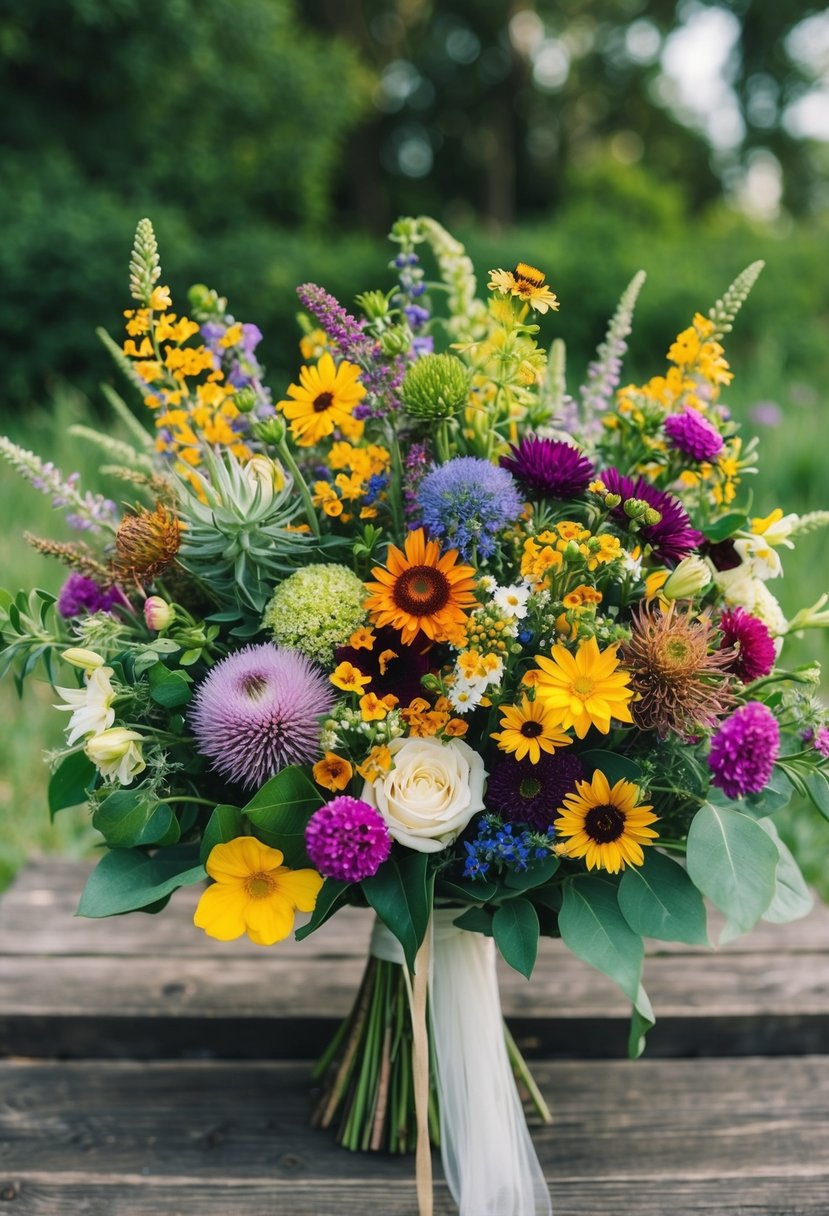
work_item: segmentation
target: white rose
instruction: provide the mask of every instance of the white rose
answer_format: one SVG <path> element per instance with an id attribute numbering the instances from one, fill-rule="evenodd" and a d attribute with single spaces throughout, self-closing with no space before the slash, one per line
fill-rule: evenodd
<path id="1" fill-rule="evenodd" d="M 481 757 L 462 740 L 454 739 L 445 744 L 435 738 L 397 738 L 388 745 L 395 762 L 389 773 L 364 786 L 362 797 L 377 808 L 383 817 L 392 837 L 403 845 L 421 852 L 437 852 L 451 844 L 473 816 L 484 809 L 483 794 L 486 774 Z"/>

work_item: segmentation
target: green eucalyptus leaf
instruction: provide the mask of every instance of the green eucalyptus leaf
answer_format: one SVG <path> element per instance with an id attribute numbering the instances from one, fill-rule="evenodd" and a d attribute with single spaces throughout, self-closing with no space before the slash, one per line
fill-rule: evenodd
<path id="1" fill-rule="evenodd" d="M 544 884 L 553 877 L 560 865 L 560 859 L 551 854 L 547 857 L 530 861 L 527 869 L 519 872 L 514 870 L 508 872 L 505 879 L 505 886 L 515 891 L 527 891 Z"/>
<path id="2" fill-rule="evenodd" d="M 641 936 L 705 946 L 709 945 L 704 900 L 681 864 L 652 847 L 644 849 L 644 864 L 638 867 L 630 866 L 625 869 L 618 889 L 618 902 L 626 921 L 633 931 Z"/>
<path id="3" fill-rule="evenodd" d="M 76 915 L 94 918 L 104 917 L 150 907 L 179 887 L 196 883 L 206 878 L 204 867 L 198 863 L 197 853 L 192 846 L 183 846 L 152 856 L 139 849 L 114 849 L 104 855 L 88 879 Z"/>
<path id="4" fill-rule="evenodd" d="M 617 885 L 597 876 L 585 876 L 565 885 L 559 919 L 559 927 L 563 941 L 572 952 L 611 978 L 632 1002 L 636 1003 L 639 991 L 644 949 L 641 936 L 632 930 L 622 914 L 617 897 Z"/>
<path id="5" fill-rule="evenodd" d="M 538 915 L 530 900 L 517 897 L 497 908 L 492 921 L 493 935 L 499 951 L 506 962 L 526 977 L 530 977 L 536 961 L 540 931 Z"/>
<path id="6" fill-rule="evenodd" d="M 751 929 L 770 905 L 775 891 L 775 877 L 778 861 L 778 851 L 770 837 L 756 821 L 745 814 L 707 803 L 696 814 L 689 829 L 687 845 L 688 874 L 698 889 L 714 903 L 727 917 L 728 923 L 720 938 L 721 942 Z"/>
<path id="7" fill-rule="evenodd" d="M 294 868 L 311 865 L 305 847 L 305 829 L 312 814 L 322 805 L 323 797 L 303 768 L 290 766 L 280 771 L 260 789 L 243 809 L 255 835 L 263 842 L 283 852 L 286 864 Z"/>
<path id="8" fill-rule="evenodd" d="M 467 909 L 452 922 L 458 927 L 471 932 L 476 932 L 489 937 L 493 936 L 493 912 L 482 907 L 473 907 Z"/>
<path id="9" fill-rule="evenodd" d="M 308 923 L 297 929 L 295 933 L 295 940 L 300 941 L 309 936 L 323 924 L 344 904 L 347 893 L 354 884 L 330 878 L 326 878 L 318 895 L 313 912 Z"/>
<path id="10" fill-rule="evenodd" d="M 168 836 L 175 818 L 169 805 L 161 803 L 141 788 L 133 790 L 127 789 L 115 791 L 96 807 L 92 820 L 93 826 L 102 834 L 111 848 L 129 848 L 163 842 Z M 177 832 L 170 843 L 175 843 Z"/>
<path id="11" fill-rule="evenodd" d="M 212 849 L 219 844 L 227 843 L 245 834 L 244 830 L 245 824 L 243 813 L 239 808 L 226 804 L 221 804 L 216 806 L 211 814 L 203 833 L 200 851 L 201 863 L 206 864 Z"/>
<path id="12" fill-rule="evenodd" d="M 778 862 L 774 895 L 770 904 L 762 916 L 763 920 L 772 923 L 786 923 L 807 916 L 813 907 L 813 898 L 795 858 L 780 837 L 775 824 L 769 819 L 759 820 L 759 826 L 769 835 L 778 851 Z"/>
<path id="13" fill-rule="evenodd" d="M 60 810 L 85 803 L 97 779 L 97 770 L 82 750 L 66 756 L 52 775 L 48 787 L 48 804 L 51 818 Z"/>
<path id="14" fill-rule="evenodd" d="M 601 749 L 591 749 L 580 754 L 579 759 L 584 763 L 589 775 L 598 770 L 606 776 L 611 786 L 617 781 L 623 779 L 637 784 L 641 781 L 642 775 L 640 766 L 630 758 L 613 752 Z"/>

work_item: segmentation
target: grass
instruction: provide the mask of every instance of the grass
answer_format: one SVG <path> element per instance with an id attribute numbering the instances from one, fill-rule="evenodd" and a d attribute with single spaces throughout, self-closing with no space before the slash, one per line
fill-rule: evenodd
<path id="1" fill-rule="evenodd" d="M 48 686 L 28 680 L 24 700 L 19 703 L 10 680 L 0 685 L 0 707 L 6 727 L 0 736 L 0 890 L 29 856 L 40 853 L 87 855 L 95 848 L 96 836 L 83 809 L 62 811 L 50 825 L 45 799 L 48 771 L 42 761 L 43 753 L 61 742 L 62 718 L 51 709 L 53 698 Z M 826 506 L 826 464 L 821 401 L 816 387 L 807 381 L 784 382 L 771 360 L 768 367 L 736 368 L 737 379 L 728 399 L 737 416 L 747 416 L 759 400 L 775 400 L 785 420 L 780 428 L 761 430 L 761 475 L 752 480 L 756 513 L 765 514 L 775 506 L 802 512 Z M 7 524 L 0 534 L 0 566 L 3 584 L 11 590 L 37 585 L 56 592 L 65 574 L 63 568 L 38 554 L 21 540 L 22 530 L 62 538 L 68 535 L 59 513 L 32 488 L 5 470 L 0 486 L 0 511 Z M 90 422 L 90 410 L 83 400 L 63 391 L 50 409 L 7 421 L 5 430 L 13 439 L 46 455 L 65 471 L 80 470 L 86 488 L 98 488 L 118 498 L 118 483 L 101 484 L 96 474 L 98 461 L 94 449 L 66 433 L 71 422 Z M 829 899 L 826 859 L 829 854 L 829 824 L 809 806 L 794 804 L 777 819 L 785 838 L 795 850 L 809 880 L 818 884 Z M 795 552 L 784 554 L 786 578 L 772 586 L 788 615 L 816 600 L 824 588 L 821 561 L 826 536 L 816 533 L 802 539 Z M 816 659 L 829 663 L 829 632 L 813 632 L 787 641 L 785 655 L 787 666 Z"/>

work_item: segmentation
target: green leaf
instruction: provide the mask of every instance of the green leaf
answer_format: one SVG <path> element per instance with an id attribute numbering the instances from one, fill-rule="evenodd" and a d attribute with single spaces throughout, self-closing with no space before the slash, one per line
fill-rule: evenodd
<path id="1" fill-rule="evenodd" d="M 720 938 L 721 942 L 753 928 L 771 902 L 774 894 L 778 852 L 772 840 L 754 819 L 738 811 L 719 807 L 706 803 L 696 814 L 689 829 L 687 847 L 688 874 L 698 889 L 726 915 L 729 923 Z"/>
<path id="2" fill-rule="evenodd" d="M 149 671 L 148 676 L 152 699 L 158 704 L 166 708 L 171 708 L 185 704 L 190 700 L 192 679 L 187 673 L 180 671 L 171 671 L 161 663 L 156 663 Z"/>
<path id="3" fill-rule="evenodd" d="M 87 801 L 89 793 L 97 778 L 97 770 L 82 750 L 67 756 L 51 776 L 48 787 L 48 803 L 51 818 L 61 810 L 81 804 Z"/>
<path id="4" fill-rule="evenodd" d="M 641 936 L 705 946 L 709 946 L 704 901 L 682 865 L 651 847 L 644 849 L 645 862 L 641 867 L 629 867 L 625 869 L 618 891 L 618 902 L 626 921 L 633 931 Z"/>
<path id="5" fill-rule="evenodd" d="M 644 949 L 641 937 L 632 930 L 622 915 L 617 898 L 617 886 L 595 875 L 575 880 L 565 886 L 559 920 L 559 927 L 563 941 L 572 952 L 611 978 L 635 1005 L 638 997 Z"/>
<path id="6" fill-rule="evenodd" d="M 516 898 L 498 908 L 493 917 L 492 925 L 495 942 L 503 958 L 511 966 L 529 979 L 536 961 L 540 931 L 538 916 L 534 907 L 527 899 Z"/>
<path id="7" fill-rule="evenodd" d="M 244 835 L 244 819 L 242 811 L 237 807 L 226 804 L 219 804 L 212 812 L 203 833 L 200 852 L 201 861 L 205 865 L 213 847 L 219 844 L 225 843 Z"/>
<path id="8" fill-rule="evenodd" d="M 556 872 L 560 865 L 560 859 L 552 855 L 545 858 L 531 861 L 527 869 L 519 872 L 514 870 L 508 872 L 505 881 L 505 886 L 511 890 L 520 891 L 530 890 L 547 882 Z"/>
<path id="9" fill-rule="evenodd" d="M 92 821 L 93 825 L 104 837 L 111 848 L 128 848 L 160 842 L 169 833 L 175 818 L 170 806 L 159 802 L 145 791 L 138 790 L 119 790 L 109 795 L 95 810 Z"/>
<path id="10" fill-rule="evenodd" d="M 763 914 L 762 920 L 772 923 L 787 923 L 805 916 L 811 911 L 814 902 L 800 869 L 792 854 L 780 837 L 775 824 L 769 819 L 759 820 L 759 825 L 770 837 L 776 846 L 779 858 L 776 874 L 776 882 L 774 895 L 769 906 Z"/>
<path id="11" fill-rule="evenodd" d="M 326 878 L 318 895 L 314 910 L 308 923 L 295 930 L 295 940 L 300 941 L 309 936 L 323 924 L 343 905 L 347 893 L 354 884 L 330 878 Z"/>
<path id="12" fill-rule="evenodd" d="M 439 876 L 436 881 L 437 891 L 442 898 L 459 900 L 465 903 L 471 902 L 481 904 L 486 903 L 498 893 L 498 884 L 486 879 L 458 879 Z"/>
<path id="13" fill-rule="evenodd" d="M 808 773 L 801 773 L 807 796 L 819 812 L 829 820 L 829 782 L 823 772 L 815 769 Z"/>
<path id="14" fill-rule="evenodd" d="M 579 758 L 585 765 L 590 776 L 594 771 L 599 770 L 604 773 L 611 785 L 620 779 L 624 779 L 636 783 L 640 783 L 642 775 L 640 766 L 634 761 L 627 757 L 610 751 L 599 749 L 592 749 L 580 754 Z"/>
<path id="15" fill-rule="evenodd" d="M 706 525 L 703 531 L 707 539 L 715 544 L 727 539 L 735 533 L 745 527 L 747 520 L 746 514 L 742 512 L 732 512 Z"/>
<path id="16" fill-rule="evenodd" d="M 95 918 L 119 914 L 148 907 L 182 886 L 194 884 L 207 877 L 202 864 L 194 864 L 195 854 L 191 847 L 186 846 L 151 857 L 145 852 L 134 849 L 117 849 L 106 852 L 88 879 L 76 915 Z"/>
<path id="17" fill-rule="evenodd" d="M 429 874 L 429 854 L 409 851 L 403 855 L 393 855 L 383 864 L 375 875 L 362 881 L 362 889 L 370 905 L 401 945 L 410 971 L 414 971 L 415 959 L 428 925 L 432 903 L 433 871 Z"/>
<path id="18" fill-rule="evenodd" d="M 472 932 L 477 932 L 485 936 L 492 937 L 494 932 L 493 927 L 493 912 L 481 907 L 473 907 L 468 909 L 456 918 L 453 922 L 457 927 Z"/>
<path id="19" fill-rule="evenodd" d="M 319 791 L 303 769 L 297 766 L 289 766 L 268 781 L 247 804 L 244 811 L 258 839 L 283 852 L 286 864 L 294 868 L 306 867 L 311 864 L 305 848 L 305 829 L 311 816 L 324 802 Z"/>
<path id="20" fill-rule="evenodd" d="M 628 1058 L 633 1059 L 639 1058 L 644 1050 L 646 1033 L 655 1025 L 655 1017 L 651 1004 L 644 988 L 640 983 L 636 1000 L 633 1005 L 628 1042 Z"/>

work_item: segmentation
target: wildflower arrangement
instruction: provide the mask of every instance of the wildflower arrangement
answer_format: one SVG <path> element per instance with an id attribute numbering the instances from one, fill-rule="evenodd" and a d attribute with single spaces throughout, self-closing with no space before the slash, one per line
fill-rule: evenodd
<path id="1" fill-rule="evenodd" d="M 393 226 L 392 286 L 360 295 L 353 315 L 317 284 L 300 286 L 302 362 L 294 382 L 272 393 L 255 352 L 262 334 L 205 286 L 192 288 L 186 316 L 173 311 L 149 221 L 137 226 L 124 340 L 101 335 L 138 400 L 138 416 L 111 387 L 106 393 L 130 441 L 93 433 L 127 502 L 119 507 L 5 439 L 0 454 L 65 513 L 83 540 L 28 539 L 70 567 L 62 592 L 1 593 L 2 671 L 48 679 L 66 719 L 66 745 L 51 757 L 50 812 L 86 801 L 107 847 L 81 896 L 80 914 L 99 917 L 162 907 L 176 888 L 205 881 L 194 924 L 219 941 L 246 936 L 263 946 L 312 933 L 345 904 L 372 907 L 380 925 L 354 1010 L 318 1066 L 324 1089 L 315 1117 L 350 1148 L 408 1151 L 429 1134 L 450 1144 L 453 1189 L 474 1212 L 547 1212 L 546 1192 L 527 1169 L 464 1141 L 448 1110 L 503 1105 L 475 1088 L 507 1057 L 549 1115 L 498 1015 L 487 1058 L 458 1078 L 447 1004 L 450 978 L 472 1002 L 469 950 L 532 974 L 540 936 L 554 936 L 617 983 L 633 1005 L 630 1052 L 638 1056 L 654 1016 L 641 981 L 644 937 L 708 944 L 704 897 L 725 914 L 721 939 L 807 913 L 811 895 L 773 820 L 795 791 L 829 817 L 829 723 L 817 696 L 818 666 L 785 667 L 786 636 L 829 623 L 826 595 L 788 621 L 768 585 L 782 575 L 782 555 L 829 513 L 753 515 L 748 482 L 757 458 L 722 399 L 732 378 L 722 343 L 762 266 L 751 265 L 706 314 L 697 313 L 668 349 L 666 368 L 641 385 L 621 383 L 621 363 L 642 273 L 628 287 L 578 394 L 567 393 L 561 341 L 545 348 L 559 302 L 542 272 L 527 264 L 491 271 L 484 303 L 464 249 L 431 218 L 407 219 Z M 471 1012 L 498 1005 L 494 978 Z M 481 1207 L 468 1199 L 483 1170 Z M 433 1043 L 425 1043 L 427 986 Z"/>

